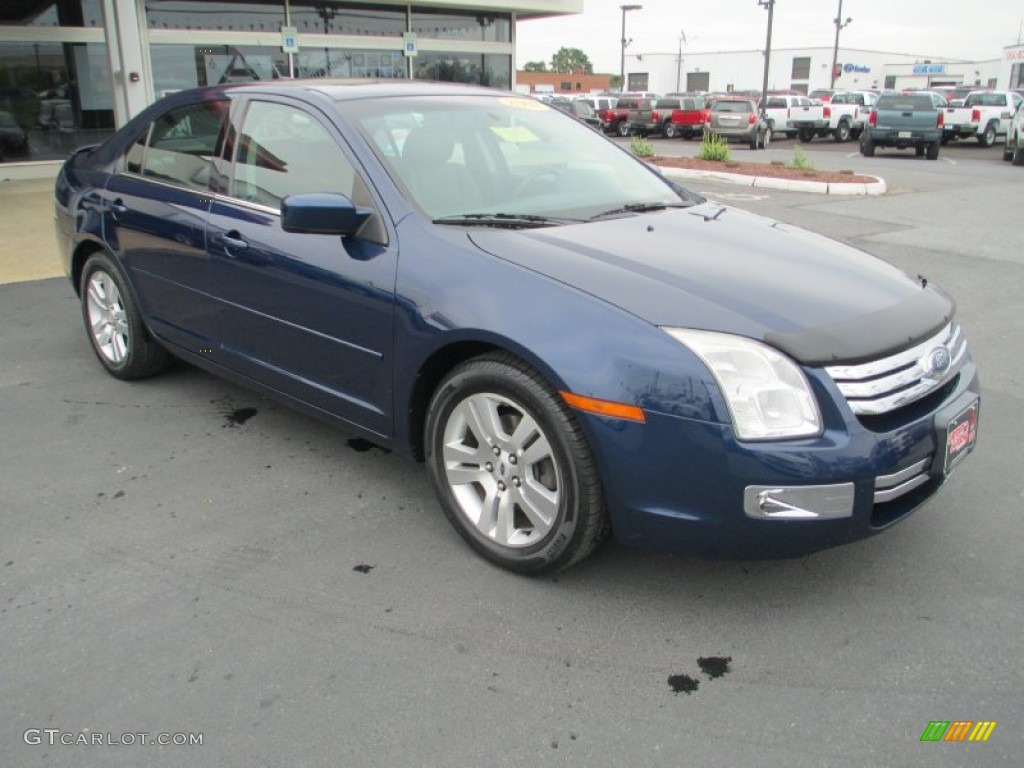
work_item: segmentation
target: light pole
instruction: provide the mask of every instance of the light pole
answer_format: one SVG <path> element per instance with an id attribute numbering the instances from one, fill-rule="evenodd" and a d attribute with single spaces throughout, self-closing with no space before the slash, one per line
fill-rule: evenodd
<path id="1" fill-rule="evenodd" d="M 679 46 L 677 60 L 677 74 L 676 91 L 677 93 L 681 92 L 681 79 L 682 57 L 682 49 L 683 45 L 686 41 L 685 31 L 681 29 L 679 39 Z"/>
<path id="2" fill-rule="evenodd" d="M 644 6 L 637 4 L 625 4 L 620 6 L 622 13 L 621 49 L 620 68 L 620 91 L 625 91 L 625 50 L 630 41 L 626 37 L 626 12 L 634 10 L 640 10 Z"/>
<path id="3" fill-rule="evenodd" d="M 852 17 L 847 17 L 845 21 L 842 21 L 842 10 L 843 0 L 839 0 L 837 15 L 834 20 L 836 29 L 831 72 L 830 89 L 834 89 L 837 74 L 836 72 L 840 31 L 852 21 Z"/>
<path id="4" fill-rule="evenodd" d="M 764 67 L 761 106 L 760 112 L 763 117 L 766 113 L 766 107 L 769 77 L 769 70 L 771 47 L 773 13 L 775 0 L 758 0 L 758 5 L 767 8 L 768 14 L 766 44 L 764 55 Z"/>

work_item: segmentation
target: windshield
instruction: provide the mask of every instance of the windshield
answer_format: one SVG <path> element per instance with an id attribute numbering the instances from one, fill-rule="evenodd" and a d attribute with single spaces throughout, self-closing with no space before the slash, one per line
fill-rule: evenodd
<path id="1" fill-rule="evenodd" d="M 673 205 L 688 201 L 675 192 L 672 185 L 580 121 L 534 99 L 498 94 L 491 96 L 450 96 L 386 98 L 343 102 L 340 106 L 374 149 L 394 180 L 406 191 L 410 199 L 432 219 L 472 214 L 505 214 L 542 216 L 548 219 L 586 219 L 598 213 L 637 204 Z"/>

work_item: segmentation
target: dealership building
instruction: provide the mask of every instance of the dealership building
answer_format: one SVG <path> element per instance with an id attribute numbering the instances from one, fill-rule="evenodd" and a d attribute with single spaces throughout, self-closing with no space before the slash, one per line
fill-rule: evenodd
<path id="1" fill-rule="evenodd" d="M 28 151 L 5 152 L 0 179 L 54 172 L 55 163 L 74 146 L 101 140 L 161 95 L 190 87 L 294 77 L 412 78 L 476 83 L 506 89 L 514 88 L 515 21 L 583 11 L 583 0 L 461 0 L 349 2 L 330 0 L 0 0 L 0 131 L 23 132 L 28 136 Z"/>
<path id="2" fill-rule="evenodd" d="M 1004 49 L 1001 55 L 985 61 L 969 61 L 939 57 L 846 48 L 841 47 L 836 51 L 831 47 L 772 49 L 769 59 L 769 90 L 791 90 L 806 93 L 816 89 L 830 87 L 834 56 L 838 75 L 834 87 L 838 89 L 897 89 L 943 85 L 974 85 L 1003 89 L 1024 87 L 1024 45 L 1013 45 Z M 764 70 L 764 57 L 761 49 L 712 52 L 688 52 L 681 49 L 669 52 L 631 53 L 625 59 L 627 90 L 655 92 L 761 90 Z"/>

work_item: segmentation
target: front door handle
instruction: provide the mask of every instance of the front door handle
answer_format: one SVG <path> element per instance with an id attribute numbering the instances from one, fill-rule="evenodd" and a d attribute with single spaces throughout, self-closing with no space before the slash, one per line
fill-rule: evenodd
<path id="1" fill-rule="evenodd" d="M 240 234 L 236 231 L 232 231 L 226 234 L 219 233 L 213 237 L 215 242 L 225 247 L 225 249 L 236 250 L 244 250 L 248 248 L 248 242 L 241 238 Z"/>
<path id="2" fill-rule="evenodd" d="M 113 217 L 117 219 L 129 212 L 129 208 L 125 206 L 122 199 L 118 198 L 111 203 L 109 208 Z"/>

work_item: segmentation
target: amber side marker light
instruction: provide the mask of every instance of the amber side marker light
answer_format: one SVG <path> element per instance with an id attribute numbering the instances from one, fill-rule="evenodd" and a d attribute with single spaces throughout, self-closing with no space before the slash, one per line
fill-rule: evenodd
<path id="1" fill-rule="evenodd" d="M 642 408 L 636 406 L 582 396 L 560 390 L 560 394 L 567 404 L 574 408 L 594 414 L 644 423 L 646 419 Z"/>

